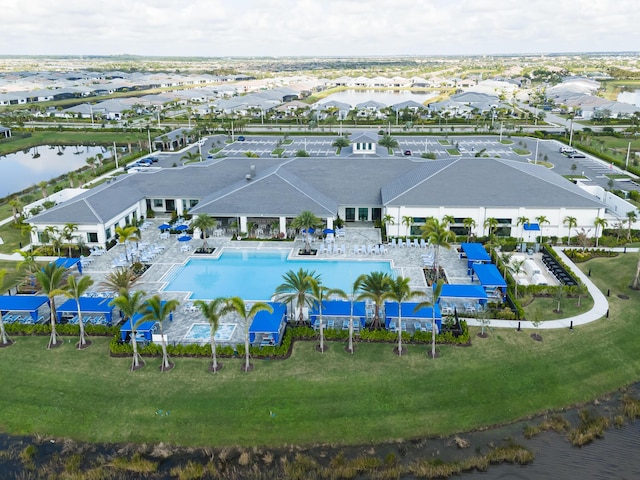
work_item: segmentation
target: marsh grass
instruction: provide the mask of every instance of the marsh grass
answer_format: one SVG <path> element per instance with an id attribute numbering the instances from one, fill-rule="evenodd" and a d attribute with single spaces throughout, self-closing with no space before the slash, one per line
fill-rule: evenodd
<path id="1" fill-rule="evenodd" d="M 525 438 L 530 438 L 546 431 L 554 431 L 558 433 L 564 433 L 568 431 L 571 426 L 568 420 L 559 415 L 553 415 L 553 416 L 546 418 L 540 423 L 536 425 L 527 425 L 524 429 L 524 434 Z"/>
<path id="2" fill-rule="evenodd" d="M 143 474 L 155 473 L 158 469 L 158 462 L 153 461 L 145 458 L 139 453 L 135 453 L 132 457 L 128 458 L 124 457 L 117 457 L 111 460 L 110 466 L 117 470 L 128 472 Z"/>
<path id="3" fill-rule="evenodd" d="M 579 414 L 580 420 L 578 427 L 570 431 L 568 437 L 573 446 L 582 446 L 592 442 L 597 438 L 601 438 L 604 437 L 604 433 L 610 424 L 610 420 L 606 416 L 597 415 L 586 409 L 582 409 Z"/>

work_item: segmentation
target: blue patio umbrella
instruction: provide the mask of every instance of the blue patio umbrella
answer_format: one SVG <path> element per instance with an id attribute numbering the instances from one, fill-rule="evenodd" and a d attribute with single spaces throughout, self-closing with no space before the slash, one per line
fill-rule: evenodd
<path id="1" fill-rule="evenodd" d="M 310 228 L 309 227 L 308 232 L 307 231 L 306 229 L 302 229 L 302 233 L 310 233 L 311 234 L 315 233 L 315 229 L 314 228 Z"/>
<path id="2" fill-rule="evenodd" d="M 181 232 L 188 230 L 189 227 L 187 225 L 181 224 L 183 225 L 178 225 L 176 228 L 175 226 L 175 230 Z"/>
<path id="3" fill-rule="evenodd" d="M 187 235 L 183 235 L 183 236 L 178 237 L 178 241 L 183 242 L 189 241 L 193 238 L 192 237 Z"/>
<path id="4" fill-rule="evenodd" d="M 168 230 L 172 227 L 169 224 L 165 223 L 162 224 L 158 226 L 160 227 L 158 227 L 161 231 Z"/>
<path id="5" fill-rule="evenodd" d="M 323 230 L 323 233 L 326 234 L 332 234 L 336 232 L 332 229 L 327 228 Z"/>

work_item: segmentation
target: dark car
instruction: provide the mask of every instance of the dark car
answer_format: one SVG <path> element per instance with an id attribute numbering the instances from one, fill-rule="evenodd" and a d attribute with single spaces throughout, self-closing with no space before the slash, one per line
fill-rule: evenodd
<path id="1" fill-rule="evenodd" d="M 151 156 L 149 157 L 148 157 L 144 160 L 151 160 L 152 163 L 157 163 L 159 160 L 159 158 L 155 156 Z"/>
<path id="2" fill-rule="evenodd" d="M 241 141 L 245 141 L 245 137 L 243 136 L 238 136 L 237 140 L 243 142 Z"/>
<path id="3" fill-rule="evenodd" d="M 404 153 L 405 156 L 410 156 L 412 155 L 412 151 L 410 150 L 405 150 Z"/>

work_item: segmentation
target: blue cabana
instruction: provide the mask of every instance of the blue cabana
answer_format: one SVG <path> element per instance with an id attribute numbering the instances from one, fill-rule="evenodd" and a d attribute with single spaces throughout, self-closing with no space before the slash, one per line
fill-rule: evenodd
<path id="1" fill-rule="evenodd" d="M 461 248 L 465 255 L 467 259 L 467 266 L 468 270 L 467 274 L 470 275 L 472 266 L 475 263 L 490 263 L 491 259 L 489 255 L 482 244 L 478 243 L 462 243 Z M 461 254 L 461 259 L 463 256 Z"/>
<path id="2" fill-rule="evenodd" d="M 402 317 L 403 321 L 431 321 L 434 317 L 435 313 L 435 322 L 438 328 L 438 331 L 441 331 L 442 325 L 442 316 L 438 304 L 435 305 L 435 310 L 431 307 L 422 307 L 416 313 L 415 309 L 418 303 L 412 302 L 404 302 L 402 305 Z M 389 329 L 389 322 L 399 319 L 399 314 L 398 303 L 394 302 L 385 302 L 385 327 Z"/>
<path id="3" fill-rule="evenodd" d="M 10 296 L 4 295 L 0 297 L 0 310 L 3 316 L 9 312 L 25 312 L 29 313 L 34 322 L 43 321 L 46 319 L 39 317 L 41 317 L 39 310 L 43 305 L 48 304 L 48 296 L 24 295 L 16 295 Z"/>
<path id="4" fill-rule="evenodd" d="M 349 319 L 351 315 L 351 301 L 335 300 L 327 300 L 323 302 L 322 312 L 323 318 L 323 324 L 328 318 L 335 321 L 338 317 L 342 320 Z M 354 302 L 353 307 L 353 311 L 354 321 L 359 321 L 362 328 L 365 327 L 367 315 L 365 302 Z M 314 326 L 319 319 L 319 309 L 317 303 L 309 310 L 309 318 Z"/>
<path id="5" fill-rule="evenodd" d="M 61 257 L 55 260 L 55 265 L 69 269 L 76 265 L 78 272 L 82 274 L 82 264 L 80 258 L 73 258 Z"/>
<path id="6" fill-rule="evenodd" d="M 80 310 L 82 314 L 104 315 L 105 319 L 110 326 L 112 323 L 112 318 L 113 308 L 110 304 L 113 299 L 111 298 L 95 297 L 80 297 Z M 77 315 L 78 305 L 75 299 L 69 299 L 59 307 L 56 310 L 59 322 L 64 317 L 74 317 Z"/>
<path id="7" fill-rule="evenodd" d="M 474 264 L 473 267 L 474 272 L 485 291 L 489 289 L 492 290 L 499 289 L 504 293 L 506 293 L 507 284 L 497 268 L 494 264 Z"/>
<path id="8" fill-rule="evenodd" d="M 153 334 L 157 332 L 158 326 L 156 321 L 147 321 L 140 324 L 136 330 L 137 336 L 137 340 L 143 340 L 151 342 Z M 131 321 L 127 320 L 122 326 L 120 330 L 121 335 L 121 339 L 124 343 L 129 338 L 132 332 Z M 133 325 L 143 317 L 139 313 L 133 316 Z"/>
<path id="9" fill-rule="evenodd" d="M 439 301 L 446 298 L 458 298 L 479 300 L 477 301 L 482 305 L 486 305 L 488 297 L 486 291 L 481 285 L 461 284 L 444 284 L 442 287 L 438 302 Z"/>
<path id="10" fill-rule="evenodd" d="M 252 323 L 249 329 L 249 339 L 252 344 L 258 340 L 261 346 L 266 345 L 280 345 L 286 325 L 286 306 L 280 303 L 274 302 L 267 302 L 273 309 L 273 314 L 266 311 L 261 311 L 256 314 Z"/>

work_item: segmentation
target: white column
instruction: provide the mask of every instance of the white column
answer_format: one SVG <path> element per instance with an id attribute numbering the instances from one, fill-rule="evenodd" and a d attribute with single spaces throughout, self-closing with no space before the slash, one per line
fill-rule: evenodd
<path id="1" fill-rule="evenodd" d="M 327 228 L 329 229 L 333 229 L 333 224 L 334 220 L 333 217 L 328 217 L 327 220 Z"/>
<path id="2" fill-rule="evenodd" d="M 245 216 L 241 216 L 240 219 L 240 232 L 247 232 L 247 217 Z"/>
<path id="3" fill-rule="evenodd" d="M 286 221 L 286 217 L 282 216 L 284 217 L 279 217 L 279 226 L 280 232 L 284 234 L 286 239 L 287 234 Z"/>

